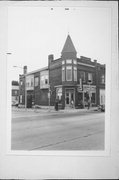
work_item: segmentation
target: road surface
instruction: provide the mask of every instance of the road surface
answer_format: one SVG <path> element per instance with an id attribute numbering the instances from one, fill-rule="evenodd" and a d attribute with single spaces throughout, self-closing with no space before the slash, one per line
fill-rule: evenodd
<path id="1" fill-rule="evenodd" d="M 11 143 L 11 149 L 14 150 L 31 150 L 29 151 L 36 150 L 104 150 L 104 113 L 96 112 L 86 112 L 64 113 L 54 113 L 49 114 L 45 113 L 43 114 L 31 112 L 13 112 L 12 116 Z"/>

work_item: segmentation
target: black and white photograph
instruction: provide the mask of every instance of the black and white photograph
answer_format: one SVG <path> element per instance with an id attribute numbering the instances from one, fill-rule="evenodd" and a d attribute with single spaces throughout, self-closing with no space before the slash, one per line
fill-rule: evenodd
<path id="1" fill-rule="evenodd" d="M 111 46 L 110 35 L 110 11 L 106 9 L 98 9 L 78 8 L 46 7 L 18 8 L 10 7 L 8 13 L 8 52 L 7 56 L 10 69 L 11 80 L 11 89 L 12 93 L 11 104 L 12 117 L 11 126 L 11 150 L 67 150 L 69 151 L 74 150 L 105 150 L 105 106 L 106 70 L 106 64 L 110 59 L 110 50 Z"/>
<path id="2" fill-rule="evenodd" d="M 29 155 L 26 157 L 37 155 L 43 156 L 58 155 L 79 157 L 90 156 L 109 156 L 111 151 L 112 119 L 111 111 L 112 105 L 111 101 L 112 95 L 111 96 L 112 80 L 112 69 L 114 70 L 112 63 L 113 58 L 112 29 L 112 12 L 111 5 L 109 6 L 99 4 L 81 3 L 81 5 L 71 2 L 71 4 L 61 2 L 52 4 L 41 3 L 40 5 L 33 4 L 33 6 L 22 3 L 21 5 L 13 2 L 7 6 L 7 46 L 5 54 L 6 58 L 6 81 L 7 87 L 6 92 L 7 96 L 6 105 L 6 152 L 10 155 L 15 155 L 22 156 Z"/>
<path id="3" fill-rule="evenodd" d="M 35 150 L 39 151 L 44 150 L 66 150 L 70 151 L 74 150 L 78 151 L 97 150 L 105 150 L 105 107 L 106 71 L 106 64 L 110 59 L 110 51 L 111 45 L 110 32 L 110 11 L 107 9 L 76 8 L 52 7 L 30 7 L 26 8 L 22 7 L 10 7 L 8 11 L 8 47 L 7 60 L 9 72 L 8 76 L 10 76 L 11 80 L 11 150 L 24 150 L 31 151 Z"/>

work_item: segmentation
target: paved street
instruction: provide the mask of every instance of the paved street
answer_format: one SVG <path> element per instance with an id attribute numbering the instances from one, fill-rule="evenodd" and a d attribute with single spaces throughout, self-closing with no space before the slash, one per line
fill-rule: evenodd
<path id="1" fill-rule="evenodd" d="M 84 110 L 86 111 L 73 110 L 65 112 L 64 111 L 54 112 L 49 112 L 45 110 L 45 111 L 40 112 L 39 110 L 38 112 L 30 111 L 24 112 L 26 111 L 13 111 L 12 116 L 12 150 L 103 150 L 104 148 L 104 113 L 92 111 Z"/>

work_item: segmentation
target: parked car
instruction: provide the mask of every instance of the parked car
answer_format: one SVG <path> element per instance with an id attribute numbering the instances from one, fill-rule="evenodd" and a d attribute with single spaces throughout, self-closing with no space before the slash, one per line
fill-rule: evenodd
<path id="1" fill-rule="evenodd" d="M 101 112 L 105 112 L 105 104 L 101 105 L 99 105 L 98 108 Z"/>
<path id="2" fill-rule="evenodd" d="M 19 105 L 18 101 L 12 101 L 12 106 L 14 106 L 18 107 L 18 103 Z"/>

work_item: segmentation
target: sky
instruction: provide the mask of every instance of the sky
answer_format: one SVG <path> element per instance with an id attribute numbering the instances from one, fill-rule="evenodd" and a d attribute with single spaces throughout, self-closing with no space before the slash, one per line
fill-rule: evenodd
<path id="1" fill-rule="evenodd" d="M 10 69 L 10 75 L 12 80 L 18 80 L 19 76 L 23 72 L 22 67 L 26 64 L 28 68 L 28 72 L 36 70 L 48 66 L 48 54 L 54 54 L 54 59 L 60 58 L 62 50 L 68 34 L 69 33 L 76 49 L 77 53 L 77 57 L 84 56 L 91 58 L 92 60 L 97 59 L 99 63 L 106 64 L 110 58 L 111 48 L 111 17 L 109 9 L 105 8 L 93 7 L 71 7 L 67 10 L 63 7 L 22 7 L 24 6 L 16 7 L 18 6 L 12 7 L 12 6 L 8 8 L 8 53 L 11 53 L 11 55 L 7 55 L 8 68 Z M 19 66 L 16 68 L 12 66 Z"/>

